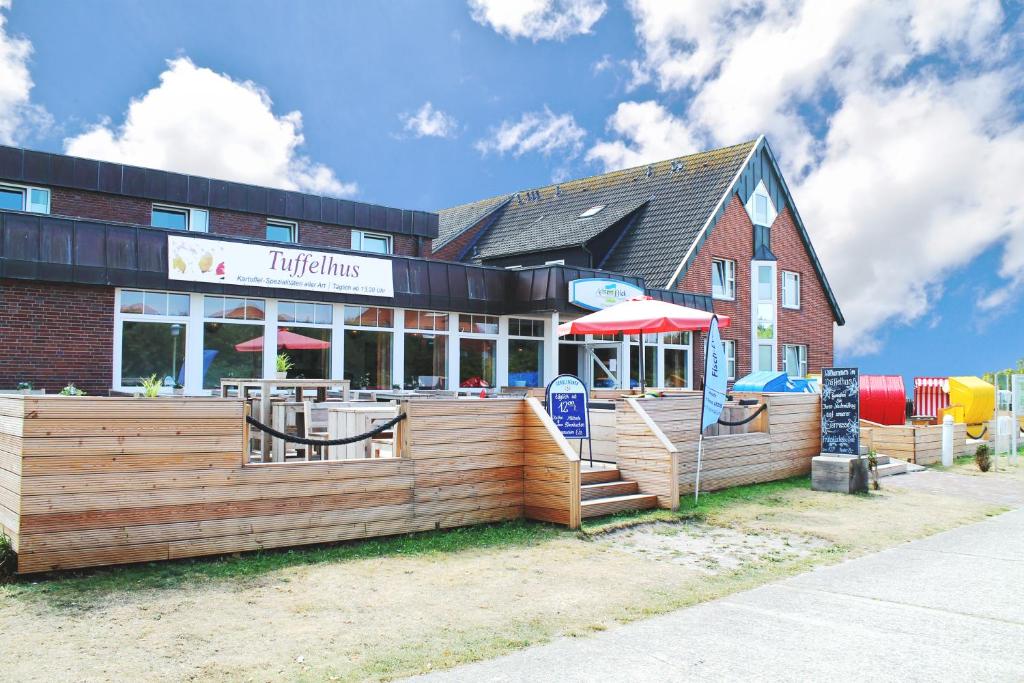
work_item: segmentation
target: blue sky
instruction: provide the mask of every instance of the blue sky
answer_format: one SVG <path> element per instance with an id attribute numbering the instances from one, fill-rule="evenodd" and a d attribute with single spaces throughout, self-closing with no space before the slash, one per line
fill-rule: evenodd
<path id="1" fill-rule="evenodd" d="M 830 3 L 739 0 L 702 4 L 601 0 L 382 2 L 153 2 L 0 0 L 0 142 L 344 195 L 397 206 L 430 210 L 569 177 L 578 177 L 768 135 L 850 324 L 837 334 L 837 363 L 860 365 L 863 371 L 905 374 L 977 374 L 1024 357 L 1024 129 L 1022 103 L 1021 5 L 980 0 L 874 3 L 858 0 Z"/>

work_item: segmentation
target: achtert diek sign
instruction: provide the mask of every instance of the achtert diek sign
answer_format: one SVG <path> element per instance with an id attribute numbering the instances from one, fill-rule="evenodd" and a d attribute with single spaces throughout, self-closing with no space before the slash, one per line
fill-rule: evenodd
<path id="1" fill-rule="evenodd" d="M 174 235 L 168 235 L 168 279 L 233 285 L 305 290 L 384 297 L 394 297 L 391 260 L 272 246 L 223 241 Z"/>
<path id="2" fill-rule="evenodd" d="M 644 290 L 634 285 L 614 280 L 602 278 L 583 278 L 570 281 L 568 298 L 570 303 L 589 310 L 601 310 L 630 299 L 644 296 Z"/>

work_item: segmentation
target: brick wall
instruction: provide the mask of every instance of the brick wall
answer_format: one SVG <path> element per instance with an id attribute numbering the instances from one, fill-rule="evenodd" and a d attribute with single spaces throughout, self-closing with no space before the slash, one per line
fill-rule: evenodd
<path id="1" fill-rule="evenodd" d="M 72 190 L 64 188 L 51 188 L 51 214 L 56 215 L 144 225 L 150 225 L 152 204 L 149 200 L 95 192 Z M 263 215 L 215 209 L 209 209 L 209 229 L 211 233 L 245 238 L 264 239 L 267 217 Z M 298 221 L 299 243 L 305 246 L 347 249 L 351 246 L 351 230 L 340 226 Z M 418 238 L 410 235 L 393 235 L 394 253 L 401 255 L 421 256 Z"/>
<path id="2" fill-rule="evenodd" d="M 21 381 L 33 382 L 34 388 L 57 392 L 70 382 L 90 393 L 105 395 L 111 386 L 114 306 L 114 287 L 41 283 L 0 279 L 0 388 L 12 389 Z"/>
<path id="3" fill-rule="evenodd" d="M 777 259 L 777 321 L 778 368 L 782 369 L 783 344 L 805 344 L 808 348 L 808 372 L 817 372 L 833 363 L 833 332 L 834 318 L 825 293 L 814 271 L 808 254 L 801 241 L 788 207 L 776 219 L 771 231 L 771 248 Z M 743 377 L 751 372 L 751 308 L 750 263 L 753 253 L 753 226 L 740 200 L 734 195 L 680 283 L 679 290 L 711 294 L 711 262 L 714 257 L 730 259 L 736 262 L 736 297 L 735 301 L 713 300 L 715 313 L 730 316 L 731 324 L 722 330 L 722 338 L 736 341 L 736 378 Z M 782 288 L 781 279 L 783 270 L 801 273 L 801 310 L 793 310 L 781 308 Z M 694 388 L 701 386 L 703 371 L 703 334 L 694 336 Z"/>

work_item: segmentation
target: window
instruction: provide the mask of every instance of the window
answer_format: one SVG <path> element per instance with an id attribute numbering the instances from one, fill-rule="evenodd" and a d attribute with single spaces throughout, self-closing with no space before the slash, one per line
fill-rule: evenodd
<path id="1" fill-rule="evenodd" d="M 807 345 L 788 345 L 783 345 L 783 359 L 785 372 L 791 377 L 805 377 L 808 371 L 807 362 Z"/>
<path id="2" fill-rule="evenodd" d="M 464 333 L 498 335 L 498 320 L 497 316 L 464 314 L 459 316 L 458 323 L 459 332 Z"/>
<path id="3" fill-rule="evenodd" d="M 175 230 L 204 232 L 208 232 L 208 211 L 201 209 L 160 205 L 154 204 L 152 208 L 151 225 L 156 227 Z"/>
<path id="4" fill-rule="evenodd" d="M 278 221 L 267 221 L 266 230 L 266 239 L 272 241 L 291 243 L 297 242 L 297 225 L 293 223 Z"/>
<path id="5" fill-rule="evenodd" d="M 544 322 L 540 320 L 517 318 L 509 318 L 508 323 L 508 381 L 511 386 L 520 387 L 543 387 L 544 371 Z"/>
<path id="6" fill-rule="evenodd" d="M 394 310 L 385 308 L 352 306 L 344 306 L 345 337 L 344 350 L 344 376 L 351 381 L 351 389 L 392 389 L 391 377 Z M 371 328 L 383 328 L 375 330 Z"/>
<path id="7" fill-rule="evenodd" d="M 721 259 L 712 259 L 712 297 L 718 299 L 728 299 L 730 300 L 735 298 L 735 262 L 731 260 Z"/>
<path id="8" fill-rule="evenodd" d="M 584 219 L 589 218 L 594 216 L 600 212 L 604 209 L 606 205 L 598 205 L 590 208 L 581 213 L 578 217 L 580 219 Z"/>
<path id="9" fill-rule="evenodd" d="M 513 318 L 509 318 L 509 335 L 520 337 L 538 337 L 543 338 L 544 334 L 544 322 L 540 320 Z"/>
<path id="10" fill-rule="evenodd" d="M 46 214 L 50 213 L 50 193 L 49 189 L 8 185 L 0 185 L 0 209 L 8 210 L 23 211 Z"/>
<path id="11" fill-rule="evenodd" d="M 308 302 L 295 302 L 281 301 L 278 305 L 278 321 L 282 323 L 306 323 L 320 325 L 330 325 L 333 321 L 333 306 L 329 304 L 323 304 Z"/>
<path id="12" fill-rule="evenodd" d="M 462 338 L 459 342 L 460 369 L 459 386 L 465 388 L 490 388 L 495 386 L 496 356 L 496 340 L 477 338 Z"/>
<path id="13" fill-rule="evenodd" d="M 392 254 L 392 240 L 390 236 L 360 231 L 352 231 L 352 249 L 371 253 L 388 254 Z"/>
<path id="14" fill-rule="evenodd" d="M 800 309 L 800 277 L 799 273 L 782 271 L 782 306 L 785 308 L 796 309 Z"/>
<path id="15" fill-rule="evenodd" d="M 777 215 L 777 211 L 775 206 L 771 199 L 764 182 L 760 181 L 745 205 L 748 214 L 753 224 L 763 226 L 772 226 Z"/>
<path id="16" fill-rule="evenodd" d="M 332 342 L 333 305 L 320 303 L 279 301 L 278 306 L 278 328 L 276 353 L 287 355 L 292 365 L 288 372 L 289 377 L 309 379 L 322 379 L 330 377 L 330 361 Z"/>
<path id="17" fill-rule="evenodd" d="M 736 380 L 736 346 L 734 340 L 722 340 L 724 354 L 726 358 L 727 374 L 727 380 Z"/>
<path id="18" fill-rule="evenodd" d="M 265 301 L 261 299 L 207 296 L 204 299 L 204 317 L 208 319 L 218 319 L 260 321 L 265 319 Z"/>
<path id="19" fill-rule="evenodd" d="M 447 313 L 437 312 L 406 310 L 404 316 L 405 327 L 407 331 L 404 337 L 404 389 L 445 389 L 447 384 L 447 361 L 449 317 Z"/>
<path id="20" fill-rule="evenodd" d="M 184 384 L 185 345 L 187 334 L 187 322 L 190 311 L 189 295 L 154 291 L 124 290 L 120 293 L 119 312 L 122 318 L 120 324 L 120 385 L 124 387 L 139 387 L 143 379 L 156 375 L 167 388 Z"/>
<path id="21" fill-rule="evenodd" d="M 647 343 L 644 348 L 644 383 L 646 388 L 657 386 L 656 378 L 656 354 L 657 350 L 655 346 Z M 639 388 L 640 384 L 639 379 L 639 371 L 640 349 L 638 342 L 630 345 L 630 384 L 631 388 Z"/>
<path id="22" fill-rule="evenodd" d="M 565 265 L 565 259 L 559 259 L 553 260 L 545 261 L 544 266 L 560 265 Z"/>
<path id="23" fill-rule="evenodd" d="M 257 378 L 263 375 L 264 336 L 265 300 L 259 299 L 208 296 L 204 298 L 203 349 L 203 389 L 218 389 L 221 378 Z M 257 324 L 246 324 L 251 321 Z"/>
<path id="24" fill-rule="evenodd" d="M 662 374 L 664 387 L 683 388 L 690 386 L 689 371 L 691 339 L 691 332 L 662 333 L 661 338 L 664 347 L 663 354 L 663 366 Z"/>

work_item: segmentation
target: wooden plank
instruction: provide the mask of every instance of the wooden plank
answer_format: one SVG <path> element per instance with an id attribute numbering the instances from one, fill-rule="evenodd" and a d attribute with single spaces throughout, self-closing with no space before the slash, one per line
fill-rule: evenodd
<path id="1" fill-rule="evenodd" d="M 131 526 L 77 531 L 32 533 L 25 535 L 26 545 L 33 552 L 140 544 L 217 537 L 312 527 L 406 518 L 412 519 L 413 503 L 344 509 L 220 519 Z"/>
<path id="2" fill-rule="evenodd" d="M 276 467 L 255 466 L 192 470 L 177 470 L 150 472 L 71 474 L 28 477 L 22 493 L 26 495 L 43 495 L 100 492 L 163 490 L 181 488 L 228 486 L 333 480 L 337 478 L 366 477 L 389 477 L 413 472 L 414 464 L 408 461 L 380 459 L 363 461 L 346 461 L 275 463 Z"/>
<path id="3" fill-rule="evenodd" d="M 99 510 L 81 512 L 22 515 L 20 520 L 22 533 L 77 530 L 220 519 L 270 515 L 399 504 L 412 502 L 412 489 L 393 489 L 395 490 L 298 497 L 279 499 L 198 503 Z"/>
<path id="4" fill-rule="evenodd" d="M 231 451 L 239 448 L 241 432 L 234 434 L 210 436 L 198 436 L 183 438 L 170 437 L 135 439 L 124 437 L 67 437 L 26 439 L 22 446 L 22 453 L 24 457 L 39 456 L 60 457 L 72 452 L 77 455 L 117 455 L 159 453 L 169 454 L 174 453 L 190 454 L 194 453 Z"/>
<path id="5" fill-rule="evenodd" d="M 398 489 L 412 489 L 414 478 L 410 475 L 397 475 L 389 477 L 357 478 L 263 484 L 246 484 L 218 487 L 204 487 L 163 490 L 45 495 L 22 495 L 21 514 L 27 515 L 104 510 L 134 507 L 149 507 L 288 498 L 349 493 L 380 492 Z"/>
<path id="6" fill-rule="evenodd" d="M 469 498 L 477 499 L 500 494 L 519 493 L 524 492 L 524 483 L 521 477 L 517 479 L 479 482 L 457 485 L 430 487 L 418 487 L 414 489 L 414 502 L 421 503 Z"/>
<path id="7" fill-rule="evenodd" d="M 213 418 L 198 420 L 187 420 L 179 418 L 123 419 L 46 419 L 24 420 L 23 438 L 69 437 L 96 437 L 103 436 L 126 437 L 166 436 L 184 437 L 210 435 L 242 434 L 242 422 L 234 418 Z"/>
<path id="8" fill-rule="evenodd" d="M 242 454 L 236 450 L 229 452 L 193 454 L 148 454 L 136 455 L 80 456 L 72 453 L 61 457 L 39 456 L 19 459 L 22 467 L 22 475 L 27 478 L 64 473 L 70 474 L 95 472 L 112 473 L 123 473 L 167 471 L 174 470 L 191 470 L 242 467 Z"/>

